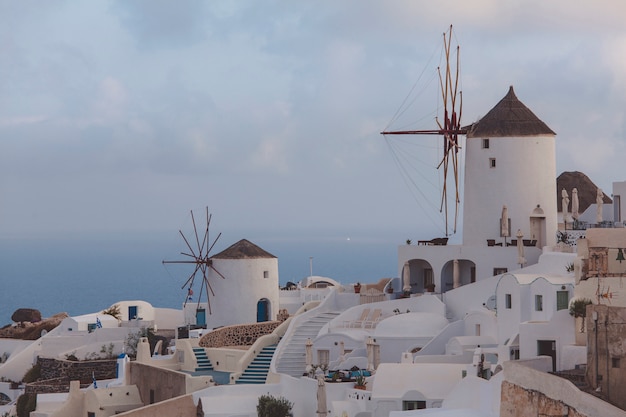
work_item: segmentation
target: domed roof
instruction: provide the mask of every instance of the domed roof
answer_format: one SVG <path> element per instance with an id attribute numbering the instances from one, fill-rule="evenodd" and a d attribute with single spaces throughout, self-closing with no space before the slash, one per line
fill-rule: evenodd
<path id="1" fill-rule="evenodd" d="M 439 333 L 449 322 L 446 318 L 436 314 L 419 312 L 421 313 L 405 313 L 396 315 L 383 320 L 377 325 L 375 332 L 375 336 L 386 336 L 391 337 L 395 336 L 422 337 L 432 337 Z"/>

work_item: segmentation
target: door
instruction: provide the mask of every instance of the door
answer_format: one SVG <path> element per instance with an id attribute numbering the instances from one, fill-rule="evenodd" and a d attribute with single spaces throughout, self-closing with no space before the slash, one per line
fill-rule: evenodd
<path id="1" fill-rule="evenodd" d="M 138 307 L 136 306 L 129 306 L 128 309 L 128 320 L 133 320 L 137 318 L 138 316 Z"/>
<path id="2" fill-rule="evenodd" d="M 203 326 L 206 324 L 206 310 L 202 308 L 200 308 L 196 310 L 196 325 Z"/>
<path id="3" fill-rule="evenodd" d="M 538 348 L 537 351 L 537 355 L 542 356 L 550 356 L 552 359 L 552 372 L 556 371 L 556 342 L 553 340 L 538 340 L 537 343 Z"/>
<path id="4" fill-rule="evenodd" d="M 269 302 L 267 299 L 263 299 L 258 301 L 257 306 L 257 322 L 264 322 L 269 321 Z"/>

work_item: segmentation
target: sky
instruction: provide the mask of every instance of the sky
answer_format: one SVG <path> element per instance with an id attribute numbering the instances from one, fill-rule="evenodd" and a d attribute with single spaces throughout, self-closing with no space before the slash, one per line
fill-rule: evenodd
<path id="1" fill-rule="evenodd" d="M 517 97 L 557 133 L 557 172 L 582 171 L 610 195 L 612 182 L 626 180 L 624 171 L 626 90 L 626 3 L 618 1 L 574 2 L 568 0 L 384 1 L 183 1 L 145 0 L 123 1 L 0 1 L 0 239 L 90 234 L 137 235 L 159 231 L 178 239 L 178 229 L 190 230 L 190 210 L 203 218 L 207 207 L 216 231 L 238 231 L 240 238 L 264 234 L 309 236 L 318 233 L 334 233 L 347 239 L 360 234 L 397 233 L 398 239 L 442 236 L 443 223 L 438 211 L 437 161 L 424 162 L 435 176 L 407 180 L 394 158 L 403 146 L 430 146 L 437 138 L 387 139 L 380 135 L 413 91 L 424 92 L 413 100 L 417 106 L 403 114 L 408 120 L 391 128 L 414 126 L 433 129 L 439 104 L 436 92 L 427 92 L 440 59 L 443 33 L 454 25 L 454 43 L 460 44 L 460 87 L 463 92 L 463 123 L 476 121 L 496 104 L 513 84 Z"/>

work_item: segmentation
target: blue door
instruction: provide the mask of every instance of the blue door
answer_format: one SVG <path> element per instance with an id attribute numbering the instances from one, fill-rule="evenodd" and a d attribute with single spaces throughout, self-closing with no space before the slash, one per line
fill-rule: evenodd
<path id="1" fill-rule="evenodd" d="M 206 313 L 205 309 L 197 309 L 196 314 L 196 323 L 197 325 L 204 326 L 206 323 Z"/>
<path id="2" fill-rule="evenodd" d="M 257 322 L 264 322 L 269 321 L 269 303 L 267 299 L 263 299 L 258 301 L 257 306 Z"/>
<path id="3" fill-rule="evenodd" d="M 131 320 L 135 319 L 137 318 L 138 310 L 137 306 L 129 306 L 128 309 L 128 319 Z"/>

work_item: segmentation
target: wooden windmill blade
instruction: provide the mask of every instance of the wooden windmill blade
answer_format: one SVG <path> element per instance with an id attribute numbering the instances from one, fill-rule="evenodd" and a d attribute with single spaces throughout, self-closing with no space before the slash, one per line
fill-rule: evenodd
<path id="1" fill-rule="evenodd" d="M 193 293 L 192 289 L 197 276 L 199 276 L 200 282 L 200 287 L 197 304 L 199 309 L 203 292 L 206 293 L 209 314 L 211 314 L 211 297 L 215 297 L 216 294 L 211 285 L 209 268 L 217 273 L 220 278 L 225 279 L 226 277 L 222 274 L 212 265 L 211 252 L 221 235 L 220 232 L 213 242 L 209 241 L 209 233 L 211 218 L 207 206 L 206 211 L 206 225 L 202 239 L 200 236 L 193 212 L 191 210 L 191 216 L 195 241 L 195 248 L 190 242 L 183 232 L 179 230 L 184 242 L 187 247 L 188 252 L 180 252 L 187 260 L 161 261 L 165 264 L 171 263 L 176 264 L 194 264 L 194 269 L 180 289 L 188 287 L 188 292 L 186 296 L 184 306 L 189 299 L 188 295 Z"/>
<path id="2" fill-rule="evenodd" d="M 454 65 L 451 60 L 453 30 L 451 24 L 449 30 L 443 34 L 443 55 L 445 59 L 444 71 L 441 66 L 437 68 L 440 94 L 443 105 L 443 114 L 441 120 L 438 116 L 435 119 L 438 129 L 415 130 L 388 130 L 380 133 L 384 135 L 442 135 L 443 154 L 436 168 L 442 170 L 443 183 L 442 187 L 439 212 L 444 212 L 446 236 L 450 227 L 448 223 L 449 209 L 454 204 L 454 214 L 453 233 L 456 233 L 458 214 L 460 202 L 460 187 L 458 165 L 459 135 L 463 135 L 468 132 L 461 128 L 462 102 L 462 93 L 459 88 L 460 72 L 460 47 L 456 45 L 456 59 Z M 451 175 L 454 187 L 454 203 L 448 201 L 448 182 Z"/>

